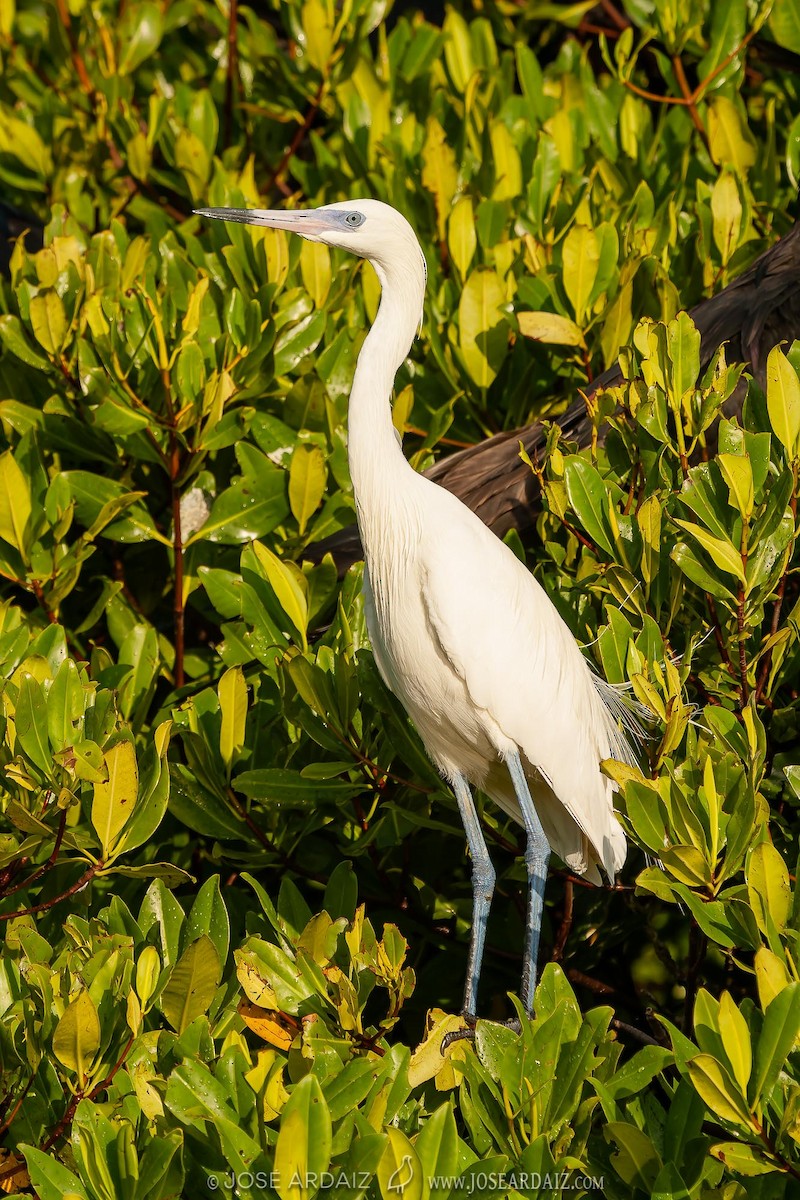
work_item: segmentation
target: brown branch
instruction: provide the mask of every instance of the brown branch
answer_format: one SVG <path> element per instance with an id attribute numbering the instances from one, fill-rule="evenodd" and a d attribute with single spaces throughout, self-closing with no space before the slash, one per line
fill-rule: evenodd
<path id="1" fill-rule="evenodd" d="M 60 20 L 69 44 L 71 60 L 78 76 L 82 90 L 94 101 L 95 89 L 91 81 L 83 58 L 78 47 L 74 32 L 68 7 L 67 0 L 56 0 L 56 5 Z"/>
<path id="2" fill-rule="evenodd" d="M 770 636 L 774 636 L 778 631 L 790 568 L 790 555 L 787 555 L 786 565 L 777 589 L 770 629 Z M 756 703 L 760 702 L 767 683 L 771 666 L 773 650 L 771 646 L 765 653 L 759 673 L 755 695 Z M 797 492 L 798 466 L 796 461 L 793 465 L 793 472 L 794 484 L 790 504 L 791 511 L 796 525 L 797 513 Z"/>
<path id="3" fill-rule="evenodd" d="M 574 887 L 571 879 L 567 878 L 564 885 L 564 900 L 562 916 L 557 935 L 553 947 L 551 961 L 559 962 L 563 960 L 564 949 L 572 926 L 573 916 Z"/>
<path id="4" fill-rule="evenodd" d="M 620 12 L 610 0 L 600 0 L 600 6 L 620 32 L 624 31 L 630 24 L 629 20 Z"/>
<path id="5" fill-rule="evenodd" d="M 50 624 L 57 624 L 57 618 L 47 603 L 41 583 L 41 581 L 35 579 L 31 581 L 31 587 L 38 603 Z"/>
<path id="6" fill-rule="evenodd" d="M 715 639 L 721 658 L 731 675 L 736 677 L 736 672 L 731 661 L 728 651 L 723 638 L 714 599 L 710 593 L 705 593 Z"/>
<path id="7" fill-rule="evenodd" d="M 0 1137 L 4 1136 L 10 1127 L 17 1115 L 26 1096 L 36 1077 L 36 1071 L 29 1078 L 9 1115 L 5 1118 L 0 1126 Z"/>
<path id="8" fill-rule="evenodd" d="M 67 810 L 63 809 L 61 815 L 53 849 L 47 861 L 38 868 L 27 878 L 14 886 L 3 892 L 3 899 L 21 890 L 27 889 L 35 883 L 49 870 L 54 866 L 59 854 L 64 835 L 67 815 Z"/>
<path id="9" fill-rule="evenodd" d="M 320 107 L 325 91 L 325 80 L 319 84 L 316 94 L 302 123 L 298 128 L 289 146 L 282 157 L 278 165 L 270 174 L 262 190 L 266 193 L 270 192 L 280 180 L 284 172 L 302 144 Z"/>
<path id="10" fill-rule="evenodd" d="M 86 1094 L 79 1088 L 71 1099 L 69 1104 L 63 1116 L 43 1144 L 39 1147 L 42 1152 L 48 1151 L 64 1133 L 73 1120 L 78 1105 Z M 94 1100 L 104 1090 L 109 1086 L 113 1079 L 124 1063 L 133 1044 L 135 1035 L 131 1034 L 125 1046 L 121 1055 L 107 1076 L 93 1087 L 88 1094 L 88 1100 Z"/>
<path id="11" fill-rule="evenodd" d="M 237 38 L 238 0 L 229 0 L 227 43 L 228 48 L 225 95 L 224 126 L 224 145 L 226 149 L 230 147 L 233 130 L 233 119 L 238 79 L 238 49 Z"/>
<path id="12" fill-rule="evenodd" d="M 104 865 L 103 859 L 89 867 L 85 873 L 69 888 L 52 899 L 30 907 L 8 913 L 0 914 L 0 922 L 11 920 L 22 916 L 33 915 L 48 910 L 64 900 L 81 891 Z"/>
<path id="13" fill-rule="evenodd" d="M 175 575 L 173 597 L 173 609 L 175 653 L 175 684 L 177 688 L 183 688 L 185 680 L 184 668 L 185 630 L 184 591 L 184 550 L 181 523 L 181 494 L 177 482 L 182 463 L 175 433 L 170 432 L 170 472 L 171 500 L 173 523 L 173 545 L 175 568 Z"/>
<path id="14" fill-rule="evenodd" d="M 616 1030 L 624 1033 L 643 1044 L 658 1046 L 661 1044 L 654 1037 L 639 1030 L 635 1027 L 614 1017 L 611 1022 L 611 1027 Z"/>
<path id="15" fill-rule="evenodd" d="M 686 992 L 684 1002 L 683 1031 L 688 1034 L 691 1029 L 694 1004 L 699 982 L 699 974 L 706 952 L 708 939 L 693 919 L 690 924 L 689 939 L 689 957 L 685 985 Z"/>
<path id="16" fill-rule="evenodd" d="M 740 582 L 737 595 L 737 623 L 739 654 L 740 708 L 746 707 L 749 697 L 749 692 L 747 680 L 747 663 L 745 642 L 746 632 L 745 628 L 744 611 L 745 598 L 744 593 L 744 586 Z"/>
<path id="17" fill-rule="evenodd" d="M 682 95 L 686 101 L 686 106 L 696 130 L 707 144 L 707 135 L 696 106 L 696 99 L 689 86 L 683 64 L 679 55 L 674 55 L 672 59 L 672 65 Z"/>

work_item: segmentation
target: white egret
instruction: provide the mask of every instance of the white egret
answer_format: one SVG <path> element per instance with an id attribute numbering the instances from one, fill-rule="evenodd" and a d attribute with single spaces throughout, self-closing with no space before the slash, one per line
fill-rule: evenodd
<path id="1" fill-rule="evenodd" d="M 521 997 L 527 1013 L 532 1011 L 545 882 L 551 847 L 571 869 L 599 883 L 600 865 L 611 881 L 624 862 L 627 841 L 613 810 L 613 787 L 600 770 L 601 759 L 631 757 L 617 720 L 619 703 L 612 688 L 596 677 L 547 594 L 518 558 L 455 496 L 414 471 L 405 458 L 391 419 L 391 395 L 396 372 L 408 353 L 421 320 L 426 280 L 426 259 L 406 218 L 384 203 L 367 198 L 301 211 L 202 209 L 200 215 L 290 231 L 369 259 L 383 287 L 379 310 L 359 355 L 349 402 L 348 454 L 360 533 L 365 556 L 364 595 L 368 629 L 380 674 L 411 716 L 432 759 L 455 793 L 472 859 L 473 923 L 463 1010 L 468 1021 L 474 1020 L 486 925 L 496 879 L 469 786 L 477 786 L 525 828 L 528 901 Z"/>

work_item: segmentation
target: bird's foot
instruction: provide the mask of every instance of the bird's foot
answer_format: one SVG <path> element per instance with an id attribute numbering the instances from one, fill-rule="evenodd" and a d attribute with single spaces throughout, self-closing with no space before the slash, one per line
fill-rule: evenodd
<path id="1" fill-rule="evenodd" d="M 476 1027 L 477 1018 L 468 1014 L 464 1014 L 464 1019 L 467 1023 L 466 1027 L 449 1032 L 443 1039 L 441 1045 L 441 1054 L 444 1055 L 447 1049 L 456 1042 L 464 1040 L 475 1041 L 476 1035 Z M 517 1016 L 503 1021 L 497 1021 L 491 1023 L 507 1028 L 519 1036 L 522 1031 L 521 1023 Z"/>

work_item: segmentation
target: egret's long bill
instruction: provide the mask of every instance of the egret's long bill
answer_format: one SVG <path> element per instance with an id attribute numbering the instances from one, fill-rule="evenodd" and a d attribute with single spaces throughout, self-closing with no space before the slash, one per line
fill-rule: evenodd
<path id="1" fill-rule="evenodd" d="M 570 869 L 599 884 L 601 870 L 612 880 L 625 861 L 626 837 L 613 808 L 614 784 L 599 769 L 604 758 L 632 759 L 632 752 L 618 718 L 621 701 L 612 688 L 594 674 L 547 593 L 521 561 L 457 497 L 411 469 L 392 423 L 391 398 L 396 374 L 406 360 L 420 321 L 426 286 L 426 259 L 409 221 L 385 203 L 368 199 L 345 201 L 311 211 L 203 209 L 200 215 L 294 232 L 369 259 L 383 289 L 379 309 L 359 354 L 348 405 L 348 459 L 365 562 L 364 611 L 376 664 L 387 687 L 399 698 L 415 725 L 433 762 L 451 786 L 461 814 L 472 861 L 473 922 L 462 1013 L 474 1024 L 487 920 L 496 878 L 469 785 L 480 788 L 525 830 L 528 895 L 521 995 L 526 1012 L 532 1012 L 545 885 L 551 846 Z"/>
<path id="2" fill-rule="evenodd" d="M 194 210 L 196 214 L 210 218 L 272 228 L 297 233 L 310 240 L 326 240 L 327 236 L 334 235 L 348 229 L 357 229 L 364 221 L 362 214 L 333 205 L 313 210 L 297 210 L 291 211 L 225 208 L 207 208 Z"/>

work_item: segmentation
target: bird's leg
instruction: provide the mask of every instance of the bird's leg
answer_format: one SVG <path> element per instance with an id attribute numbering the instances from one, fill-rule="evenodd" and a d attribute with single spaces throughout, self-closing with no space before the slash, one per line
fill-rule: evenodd
<path id="1" fill-rule="evenodd" d="M 473 917 L 463 1009 L 465 1019 L 474 1021 L 476 1012 L 477 991 L 483 955 L 487 922 L 496 879 L 471 792 L 463 776 L 457 774 L 453 780 L 453 788 L 458 804 L 472 860 Z"/>
<path id="2" fill-rule="evenodd" d="M 550 847 L 534 805 L 518 751 L 507 756 L 506 761 L 520 808 L 527 836 L 525 862 L 529 889 L 526 924 L 526 942 L 522 977 L 521 998 L 527 1014 L 532 1014 L 537 974 L 537 966 L 540 934 L 543 912 L 544 894 L 550 851 Z"/>

